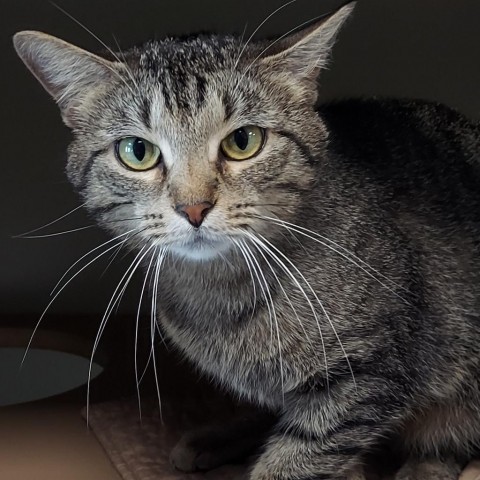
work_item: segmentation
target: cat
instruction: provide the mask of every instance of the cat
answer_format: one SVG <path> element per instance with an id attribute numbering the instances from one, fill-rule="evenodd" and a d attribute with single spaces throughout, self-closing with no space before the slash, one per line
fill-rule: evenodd
<path id="1" fill-rule="evenodd" d="M 64 122 L 74 133 L 68 156 L 67 175 L 99 224 L 137 249 L 136 263 L 153 276 L 158 318 L 163 332 L 196 367 L 229 391 L 274 413 L 278 419 L 249 474 L 250 480 L 306 480 L 362 478 L 364 457 L 390 441 L 406 459 L 394 477 L 398 480 L 456 479 L 463 465 L 477 452 L 480 436 L 479 358 L 480 354 L 480 126 L 448 107 L 423 101 L 387 99 L 346 99 L 317 107 L 317 83 L 339 31 L 355 7 L 352 2 L 319 21 L 276 41 L 244 41 L 237 36 L 205 34 L 151 41 L 121 53 L 98 56 L 43 33 L 26 31 L 15 34 L 14 45 L 20 57 L 59 105 Z M 190 439 L 182 448 L 193 448 Z"/>

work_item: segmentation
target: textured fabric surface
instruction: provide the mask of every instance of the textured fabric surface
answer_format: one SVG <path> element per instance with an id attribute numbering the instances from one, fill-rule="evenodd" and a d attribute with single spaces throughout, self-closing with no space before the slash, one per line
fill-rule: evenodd
<path id="1" fill-rule="evenodd" d="M 231 413 L 226 405 L 214 402 L 198 411 L 198 402 L 192 403 L 185 401 L 171 401 L 162 406 L 162 418 L 160 418 L 158 405 L 151 402 L 142 402 L 141 419 L 138 403 L 133 400 L 119 400 L 90 406 L 88 422 L 91 428 L 120 474 L 126 480 L 244 480 L 247 469 L 246 465 L 225 466 L 206 473 L 185 474 L 174 470 L 169 461 L 169 453 L 184 432 L 196 425 L 205 423 L 215 414 L 216 419 L 227 416 Z M 180 417 L 173 412 L 182 412 Z M 86 419 L 86 409 L 82 413 Z"/>
<path id="2" fill-rule="evenodd" d="M 162 419 L 160 418 L 158 405 L 153 402 L 142 402 L 141 418 L 138 403 L 133 400 L 122 400 L 93 405 L 89 411 L 89 424 L 112 462 L 124 480 L 246 480 L 247 465 L 229 465 L 204 473 L 185 474 L 174 470 L 169 461 L 169 453 L 183 433 L 196 425 L 206 423 L 214 417 L 217 421 L 232 414 L 231 408 L 220 402 L 213 401 L 207 402 L 169 399 L 171 400 L 162 406 Z M 462 474 L 459 480 L 480 480 L 480 461 L 473 461 Z M 86 417 L 85 409 L 82 416 Z"/>

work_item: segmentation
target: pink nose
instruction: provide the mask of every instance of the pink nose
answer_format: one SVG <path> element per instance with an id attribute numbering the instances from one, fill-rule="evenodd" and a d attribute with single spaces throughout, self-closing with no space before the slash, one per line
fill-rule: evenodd
<path id="1" fill-rule="evenodd" d="M 174 208 L 178 213 L 186 218 L 193 227 L 198 228 L 202 223 L 208 212 L 213 208 L 213 203 L 206 201 L 192 205 L 178 205 Z"/>

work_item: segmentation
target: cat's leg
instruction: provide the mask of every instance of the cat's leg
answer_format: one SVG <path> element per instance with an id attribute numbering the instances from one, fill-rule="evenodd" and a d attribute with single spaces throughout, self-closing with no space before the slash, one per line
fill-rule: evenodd
<path id="1" fill-rule="evenodd" d="M 418 459 L 411 457 L 401 468 L 395 476 L 395 480 L 456 480 L 458 479 L 462 469 L 462 465 L 452 458 L 444 461 L 435 458 L 427 459 Z"/>
<path id="2" fill-rule="evenodd" d="M 358 469 L 354 471 L 353 471 L 347 476 L 346 480 L 366 480 L 365 472 L 364 471 L 362 467 L 358 467 Z"/>
<path id="3" fill-rule="evenodd" d="M 265 450 L 252 469 L 250 480 L 344 480 L 357 477 L 364 459 L 386 434 L 390 433 L 398 421 L 404 416 L 408 399 L 400 384 L 396 385 L 391 381 L 368 376 L 363 376 L 354 383 L 350 380 L 338 384 L 323 392 L 313 391 L 309 393 L 300 388 L 301 393 L 287 400 L 285 412 L 275 433 L 269 440 Z"/>
<path id="4" fill-rule="evenodd" d="M 406 452 L 412 452 L 407 461 L 400 469 L 394 478 L 398 480 L 457 480 L 462 469 L 471 459 L 472 453 L 472 445 L 479 445 L 479 438 L 480 424 L 477 411 L 475 391 L 468 391 L 476 385 L 469 384 L 464 389 L 464 398 L 454 397 L 450 402 L 434 403 L 429 408 L 424 407 L 414 412 L 407 421 L 403 423 L 400 438 Z"/>
<path id="5" fill-rule="evenodd" d="M 176 469 L 186 472 L 210 470 L 219 466 L 245 458 L 256 450 L 264 443 L 271 428 L 275 424 L 276 417 L 267 413 L 258 412 L 241 415 L 225 423 L 205 426 L 186 433 L 173 449 L 170 455 L 170 461 Z"/>

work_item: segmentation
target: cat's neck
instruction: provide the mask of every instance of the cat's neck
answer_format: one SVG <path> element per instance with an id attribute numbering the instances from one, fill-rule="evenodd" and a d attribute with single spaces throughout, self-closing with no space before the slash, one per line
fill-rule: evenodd
<path id="1" fill-rule="evenodd" d="M 231 253 L 210 261 L 194 261 L 173 256 L 166 258 L 159 279 L 158 294 L 158 306 L 178 322 L 186 322 L 190 325 L 194 324 L 201 329 L 204 322 L 210 327 L 216 322 L 218 327 L 225 321 L 229 322 L 232 320 L 239 321 L 244 317 L 251 317 L 253 309 L 259 307 L 262 299 L 255 298 L 255 287 L 258 291 L 258 277 L 255 281 L 257 287 L 253 286 L 254 273 L 248 267 L 244 259 L 238 252 L 232 251 Z M 264 278 L 269 284 L 271 279 L 264 273 Z"/>
<path id="2" fill-rule="evenodd" d="M 201 289 L 207 290 L 210 294 L 214 293 L 217 288 L 221 289 L 226 288 L 231 284 L 237 286 L 240 282 L 244 283 L 249 278 L 249 270 L 245 261 L 237 252 L 233 251 L 209 260 L 196 260 L 171 254 L 166 256 L 161 274 L 163 281 L 169 285 L 173 290 L 184 289 L 194 290 Z"/>

